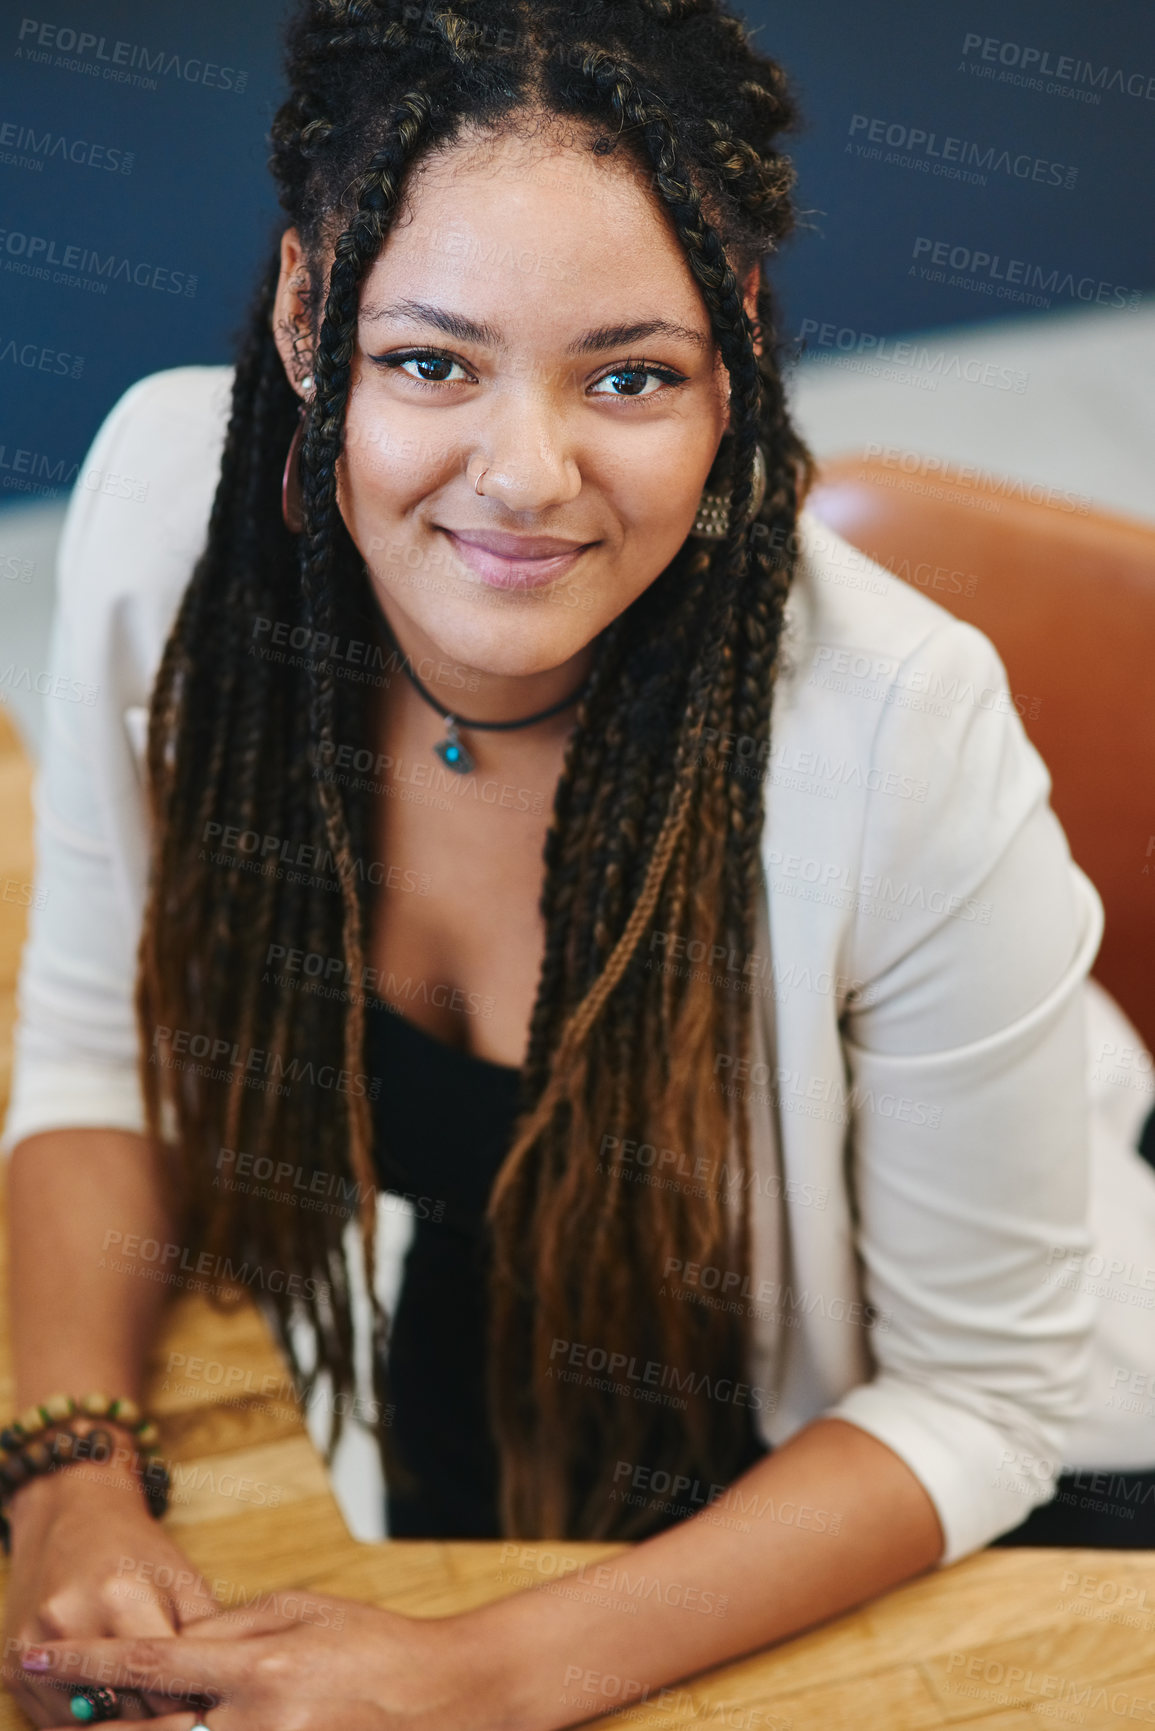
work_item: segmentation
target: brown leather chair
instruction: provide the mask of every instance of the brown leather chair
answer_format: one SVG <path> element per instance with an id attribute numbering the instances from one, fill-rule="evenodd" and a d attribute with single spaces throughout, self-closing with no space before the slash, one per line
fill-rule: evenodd
<path id="1" fill-rule="evenodd" d="M 907 452 L 887 450 L 870 461 L 849 456 L 824 463 L 807 504 L 834 532 L 988 635 L 1002 658 L 1026 729 L 1053 776 L 1052 802 L 1076 859 L 1099 890 L 1106 912 L 1105 934 L 1094 972 L 1155 1051 L 1155 526 L 1092 510 L 1076 495 L 974 473 Z"/>

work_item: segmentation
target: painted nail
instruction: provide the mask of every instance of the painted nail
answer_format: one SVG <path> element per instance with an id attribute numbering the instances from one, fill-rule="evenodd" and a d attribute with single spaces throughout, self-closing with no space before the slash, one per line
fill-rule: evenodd
<path id="1" fill-rule="evenodd" d="M 48 1650 L 35 1646 L 30 1646 L 23 1657 L 22 1664 L 25 1669 L 34 1670 L 47 1670 L 51 1664 L 51 1655 Z"/>

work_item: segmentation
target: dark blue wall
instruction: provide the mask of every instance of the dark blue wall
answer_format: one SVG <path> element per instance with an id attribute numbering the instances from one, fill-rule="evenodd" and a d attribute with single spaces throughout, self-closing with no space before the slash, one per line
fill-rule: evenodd
<path id="1" fill-rule="evenodd" d="M 788 335 L 831 325 L 867 336 L 1087 304 L 1118 304 L 1155 286 L 1151 209 L 1155 172 L 1155 8 L 1146 0 L 1117 0 L 1103 9 L 1075 0 L 893 0 L 873 8 L 864 0 L 750 0 L 744 9 L 765 47 L 792 72 L 808 121 L 795 146 L 804 227 L 778 265 Z M 130 381 L 165 366 L 230 359 L 230 342 L 279 214 L 265 165 L 267 128 L 279 98 L 278 26 L 284 0 L 128 0 L 96 6 L 71 0 L 23 0 L 4 9 L 0 42 L 0 505 L 64 492 L 102 416 Z M 93 279 L 91 254 L 118 273 Z M 48 277 L 20 274 L 31 262 Z"/>

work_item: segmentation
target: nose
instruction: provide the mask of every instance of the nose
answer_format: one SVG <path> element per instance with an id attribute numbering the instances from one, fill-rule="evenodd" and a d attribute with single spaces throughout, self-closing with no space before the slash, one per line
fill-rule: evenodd
<path id="1" fill-rule="evenodd" d="M 563 418 L 545 405 L 529 407 L 523 398 L 493 411 L 465 469 L 478 496 L 498 499 L 512 512 L 537 512 L 572 501 L 581 490 L 581 469 L 567 437 Z"/>

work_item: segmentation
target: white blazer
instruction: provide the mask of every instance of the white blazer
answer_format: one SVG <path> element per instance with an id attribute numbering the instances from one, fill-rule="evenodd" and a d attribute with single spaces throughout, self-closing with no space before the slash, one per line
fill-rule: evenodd
<path id="1" fill-rule="evenodd" d="M 1086 978 L 1102 936 L 1102 907 L 1048 806 L 1049 774 L 1026 736 L 991 642 L 804 515 L 781 674 L 773 700 L 759 947 L 750 957 L 683 958 L 653 943 L 652 965 L 703 966 L 754 997 L 755 1052 L 747 1074 L 718 1054 L 718 1085 L 743 1089 L 751 1114 L 756 1167 L 754 1268 L 744 1294 L 718 1269 L 673 1271 L 688 1294 L 755 1306 L 749 1389 L 717 1393 L 752 1406 L 764 1440 L 777 1445 L 818 1415 L 837 1415 L 882 1439 L 926 1486 L 946 1532 L 945 1565 L 984 1545 L 1051 1497 L 1060 1470 L 1155 1468 L 1155 1176 L 1134 1147 L 1152 1098 L 1151 1057 L 1112 999 Z M 106 479 L 72 495 L 60 550 L 48 725 L 35 791 L 37 887 L 19 981 L 12 1092 L 0 1153 L 35 1131 L 73 1124 L 143 1129 L 131 995 L 148 859 L 141 762 L 148 700 L 167 634 L 205 535 L 229 408 L 231 367 L 181 367 L 140 379 L 111 409 L 82 468 Z M 382 1483 L 372 1433 L 354 1418 L 334 1458 L 333 1489 L 357 1537 L 384 1535 Z M 409 1206 L 382 1196 L 379 1287 L 386 1306 L 396 1299 L 413 1222 Z M 677 1150 L 618 1149 L 636 1179 L 702 1180 Z M 363 1286 L 356 1307 L 361 1396 L 371 1402 Z M 822 1530 L 839 1513 L 782 1506 L 778 1518 Z M 319 1443 L 329 1424 L 324 1378 L 307 1418 Z M 577 1343 L 577 1359 L 598 1370 L 597 1343 Z M 350 1273 L 361 1278 L 351 1225 Z"/>

